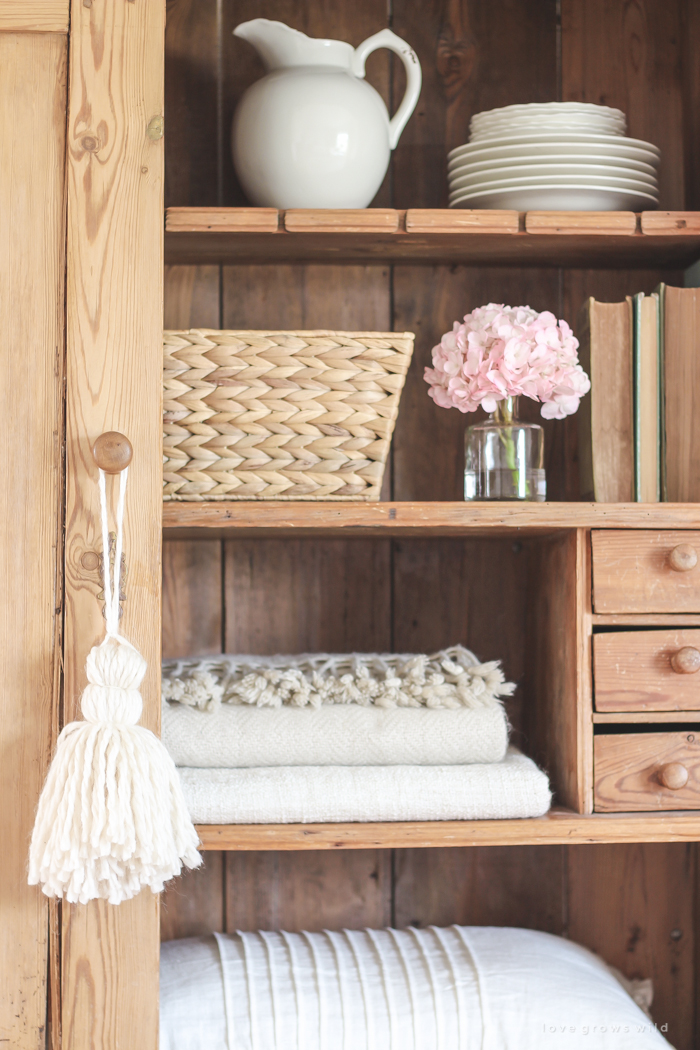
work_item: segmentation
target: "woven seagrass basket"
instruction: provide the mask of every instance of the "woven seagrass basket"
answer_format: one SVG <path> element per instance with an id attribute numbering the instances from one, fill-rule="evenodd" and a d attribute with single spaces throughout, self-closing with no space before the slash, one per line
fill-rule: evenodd
<path id="1" fill-rule="evenodd" d="M 413 333 L 306 331 L 228 331 L 198 330 L 164 332 L 164 499 L 190 501 L 272 499 L 377 500 L 414 342 Z"/>

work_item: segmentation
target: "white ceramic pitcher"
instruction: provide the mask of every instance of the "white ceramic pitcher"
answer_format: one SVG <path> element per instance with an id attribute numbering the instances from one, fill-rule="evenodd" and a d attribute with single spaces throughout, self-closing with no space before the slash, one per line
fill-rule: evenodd
<path id="1" fill-rule="evenodd" d="M 254 45 L 269 72 L 248 89 L 239 102 L 233 122 L 232 145 L 234 165 L 244 191 L 253 205 L 283 208 L 366 208 L 376 193 L 387 170 L 390 155 L 416 105 L 421 90 L 421 69 L 415 52 L 388 28 L 365 40 L 356 50 L 346 43 L 327 39 L 314 39 L 279 22 L 260 18 L 237 25 L 233 33 Z M 381 97 L 364 79 L 366 57 L 378 48 L 387 48 L 399 55 L 406 69 L 407 84 L 404 98 L 391 120 Z"/>

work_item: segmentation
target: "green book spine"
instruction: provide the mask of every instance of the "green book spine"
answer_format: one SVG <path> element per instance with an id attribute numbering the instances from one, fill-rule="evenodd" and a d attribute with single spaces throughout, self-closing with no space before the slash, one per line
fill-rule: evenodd
<path id="1" fill-rule="evenodd" d="M 641 403 L 640 393 L 641 387 L 641 356 L 640 351 L 641 327 L 641 302 L 644 297 L 644 293 L 636 293 L 633 298 L 633 426 L 634 448 L 634 498 L 637 502 L 641 501 L 641 491 L 642 487 L 641 466 Z"/>
<path id="2" fill-rule="evenodd" d="M 665 343 L 665 283 L 660 283 L 655 293 L 658 297 L 658 308 L 657 312 L 658 324 L 658 369 L 659 421 L 659 461 L 660 473 L 659 484 L 661 501 L 667 501 L 666 469 L 666 440 L 665 417 L 665 369 L 664 365 Z"/>

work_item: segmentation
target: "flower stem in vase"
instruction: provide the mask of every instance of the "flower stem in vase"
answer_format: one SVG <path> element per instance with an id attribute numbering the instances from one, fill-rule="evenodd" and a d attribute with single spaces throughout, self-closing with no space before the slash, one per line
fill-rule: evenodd
<path id="1" fill-rule="evenodd" d="M 488 419 L 467 429 L 465 447 L 465 500 L 523 500 L 544 501 L 546 494 L 546 482 L 543 461 L 543 430 L 539 425 L 519 422 L 518 417 L 518 397 L 508 397 L 496 403 L 495 410 Z"/>

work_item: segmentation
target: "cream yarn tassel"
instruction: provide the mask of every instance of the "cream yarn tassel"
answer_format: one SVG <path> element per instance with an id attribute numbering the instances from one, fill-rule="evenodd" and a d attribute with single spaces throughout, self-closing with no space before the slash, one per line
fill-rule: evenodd
<path id="1" fill-rule="evenodd" d="M 201 864 L 197 836 L 189 816 L 175 765 L 157 736 L 137 723 L 143 710 L 139 688 L 148 666 L 138 651 L 119 634 L 119 591 L 123 538 L 123 520 L 127 468 L 120 474 L 114 576 L 110 579 L 106 485 L 104 471 L 99 471 L 103 548 L 106 637 L 90 651 L 86 666 L 88 682 L 80 701 L 84 721 L 69 723 L 62 731 L 40 800 L 31 842 L 29 860 L 29 885 L 40 884 L 45 895 L 82 903 L 100 897 L 115 905 L 138 894 L 144 886 L 159 893 L 165 881 L 180 873 L 183 861 L 191 869 Z"/>

